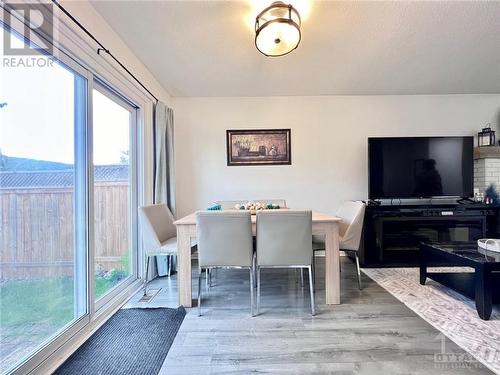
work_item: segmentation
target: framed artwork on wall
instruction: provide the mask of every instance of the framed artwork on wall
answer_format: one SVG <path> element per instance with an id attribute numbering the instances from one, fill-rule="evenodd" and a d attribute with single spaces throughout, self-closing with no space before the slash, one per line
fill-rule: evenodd
<path id="1" fill-rule="evenodd" d="M 291 129 L 253 129 L 243 130 L 239 129 L 237 130 L 226 130 L 227 156 L 227 166 L 233 166 L 242 165 L 246 166 L 251 165 L 291 165 Z"/>

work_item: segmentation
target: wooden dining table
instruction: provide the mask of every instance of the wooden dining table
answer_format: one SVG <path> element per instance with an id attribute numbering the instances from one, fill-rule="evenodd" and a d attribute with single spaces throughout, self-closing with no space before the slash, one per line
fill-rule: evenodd
<path id="1" fill-rule="evenodd" d="M 331 215 L 312 211 L 312 235 L 325 236 L 325 282 L 326 304 L 340 304 L 340 275 L 339 252 L 339 233 L 338 224 L 341 219 Z M 179 305 L 186 307 L 192 307 L 193 303 L 192 294 L 191 246 L 191 240 L 196 238 L 197 234 L 196 221 L 196 214 L 192 213 L 174 222 L 177 229 L 177 278 Z M 255 235 L 256 231 L 256 215 L 251 215 L 253 235 Z"/>

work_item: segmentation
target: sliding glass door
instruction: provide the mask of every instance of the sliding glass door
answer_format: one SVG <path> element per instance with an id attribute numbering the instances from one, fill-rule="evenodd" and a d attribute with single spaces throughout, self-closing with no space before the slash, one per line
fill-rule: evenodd
<path id="1" fill-rule="evenodd" d="M 17 365 L 78 321 L 88 313 L 87 276 L 86 204 L 87 199 L 86 157 L 85 153 L 88 79 L 64 65 L 54 61 L 50 66 L 33 67 L 0 68 L 0 320 L 0 372 L 5 372 Z"/>
<path id="2" fill-rule="evenodd" d="M 137 214 L 136 208 L 135 165 L 136 115 L 136 109 L 126 101 L 103 85 L 95 83 L 93 93 L 93 150 L 94 242 L 95 298 L 100 300 L 128 281 L 133 273 L 136 262 L 135 218 Z"/>
<path id="3" fill-rule="evenodd" d="M 42 55 L 35 56 L 47 62 L 39 66 L 0 67 L 0 373 L 6 373 L 28 361 L 37 364 L 93 320 L 95 312 L 110 305 L 128 287 L 137 281 L 137 107 L 68 57 L 63 63 Z M 0 32 L 22 47 L 23 41 L 0 25 Z M 4 39 L 0 34 L 0 51 Z"/>

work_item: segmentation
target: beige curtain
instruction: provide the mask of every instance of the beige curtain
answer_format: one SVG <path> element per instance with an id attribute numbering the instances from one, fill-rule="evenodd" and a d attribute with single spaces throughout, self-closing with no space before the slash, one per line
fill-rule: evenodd
<path id="1" fill-rule="evenodd" d="M 173 110 L 161 102 L 157 102 L 155 109 L 155 159 L 156 163 L 154 187 L 155 186 L 154 203 L 166 203 L 175 217 L 175 196 L 174 173 L 174 133 L 174 119 Z"/>

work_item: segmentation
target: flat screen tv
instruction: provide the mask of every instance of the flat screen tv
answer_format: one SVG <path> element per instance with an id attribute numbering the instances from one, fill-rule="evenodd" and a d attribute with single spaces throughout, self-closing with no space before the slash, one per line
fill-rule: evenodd
<path id="1" fill-rule="evenodd" d="M 473 137 L 412 137 L 368 138 L 369 172 L 369 199 L 377 199 L 447 197 L 471 197 L 473 193 Z"/>

